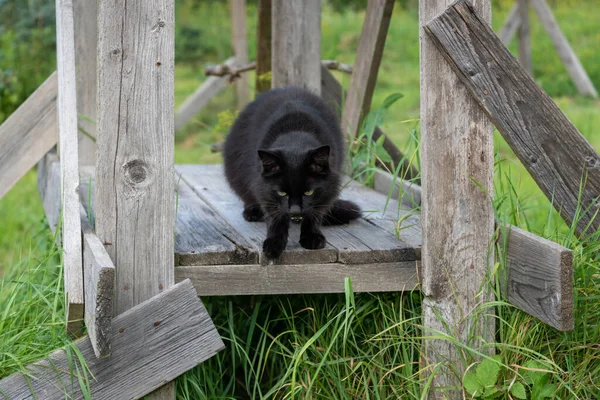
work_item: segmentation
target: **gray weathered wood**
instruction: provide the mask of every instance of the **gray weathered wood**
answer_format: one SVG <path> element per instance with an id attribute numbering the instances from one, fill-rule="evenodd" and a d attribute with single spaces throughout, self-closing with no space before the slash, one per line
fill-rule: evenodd
<path id="1" fill-rule="evenodd" d="M 57 88 L 57 76 L 54 72 L 0 127 L 0 199 L 57 143 L 57 117 L 56 110 Z"/>
<path id="2" fill-rule="evenodd" d="M 505 21 L 498 34 L 501 41 L 506 45 L 510 42 L 516 33 L 518 29 L 520 24 L 519 5 L 519 0 L 513 5 L 508 14 Z"/>
<path id="3" fill-rule="evenodd" d="M 378 71 L 382 59 L 385 42 L 395 0 L 370 0 L 368 2 L 355 60 L 341 118 L 343 132 L 348 138 L 348 142 L 352 141 L 359 131 L 362 119 L 369 113 L 372 97 L 377 79 Z"/>
<path id="4" fill-rule="evenodd" d="M 421 187 L 415 183 L 406 180 L 399 177 L 396 177 L 388 172 L 378 169 L 374 171 L 373 182 L 373 186 L 374 190 L 385 195 L 389 195 L 392 199 L 400 199 L 402 207 L 409 209 L 420 207 L 421 203 Z"/>
<path id="5" fill-rule="evenodd" d="M 248 62 L 248 46 L 246 32 L 246 0 L 229 0 L 231 15 L 232 48 L 235 59 L 238 64 L 244 64 Z M 247 74 L 242 74 L 235 82 L 238 108 L 241 109 L 249 102 L 250 94 L 249 80 Z"/>
<path id="6" fill-rule="evenodd" d="M 78 164 L 78 142 L 75 59 L 73 5 L 71 0 L 57 0 L 56 6 L 57 62 L 58 93 L 57 104 L 59 135 L 59 146 L 61 177 L 62 221 L 62 238 L 65 294 L 67 303 L 67 327 L 70 332 L 77 336 L 81 334 L 81 321 L 83 317 L 83 305 L 84 301 L 83 286 L 82 248 L 78 193 L 79 187 Z"/>
<path id="7" fill-rule="evenodd" d="M 494 258 L 493 244 L 494 230 L 493 204 L 493 164 L 494 160 L 492 126 L 485 114 L 461 84 L 430 38 L 424 31 L 432 18 L 444 11 L 451 1 L 421 0 L 419 9 L 421 49 L 421 142 L 423 247 L 422 252 L 423 327 L 425 335 L 438 335 L 434 332 L 444 332 L 461 343 L 483 351 L 482 344 L 494 341 L 495 325 L 492 310 L 488 309 L 483 313 L 477 312 L 478 305 L 493 298 L 488 281 Z M 436 368 L 430 398 L 463 399 L 461 379 L 467 366 L 460 347 L 445 339 L 424 340 L 422 361 L 426 376 Z M 491 19 L 491 0 L 478 0 L 474 3 L 481 19 L 489 23 Z"/>
<path id="8" fill-rule="evenodd" d="M 531 75 L 533 75 L 533 69 L 531 55 L 531 39 L 529 19 L 529 0 L 518 0 L 520 23 L 518 31 L 519 45 L 519 61 L 528 72 Z"/>
<path id="9" fill-rule="evenodd" d="M 427 25 L 427 31 L 470 93 L 488 115 L 544 193 L 568 224 L 572 224 L 577 215 L 576 230 L 580 236 L 594 232 L 600 227 L 600 218 L 593 219 L 599 205 L 597 197 L 600 192 L 600 156 L 578 131 L 552 100 L 536 83 L 494 34 L 492 30 L 479 18 L 465 2 L 461 1 Z M 580 196 L 580 184 L 584 188 Z"/>
<path id="10" fill-rule="evenodd" d="M 306 88 L 315 93 L 320 95 L 321 85 L 321 0 L 306 0 L 284 1 L 273 1 L 272 8 L 272 87 L 284 87 L 293 85 Z"/>
<path id="11" fill-rule="evenodd" d="M 115 268 L 103 245 L 94 233 L 87 214 L 81 205 L 80 208 L 82 234 L 84 278 L 85 311 L 84 318 L 88 335 L 96 357 L 105 357 L 111 355 L 111 343 L 110 339 L 113 304 L 112 305 L 114 285 Z"/>
<path id="12" fill-rule="evenodd" d="M 505 228 L 500 228 L 500 244 L 506 247 L 507 276 L 503 288 L 509 302 L 524 311 L 538 318 L 544 322 L 562 331 L 572 330 L 574 326 L 573 305 L 573 256 L 571 250 L 516 227 L 509 226 Z M 509 240 L 505 243 L 507 236 Z"/>
<path id="13" fill-rule="evenodd" d="M 97 139 L 98 157 L 96 166 L 95 219 L 97 236 L 105 245 L 113 263 L 117 266 L 115 287 L 114 316 L 119 314 L 169 288 L 174 282 L 174 136 L 174 2 L 170 0 L 154 0 L 139 2 L 98 2 L 98 112 Z M 175 397 L 174 383 L 170 384 L 151 399 Z"/>
<path id="14" fill-rule="evenodd" d="M 581 95 L 590 96 L 596 98 L 598 97 L 598 93 L 574 51 L 571 47 L 561 30 L 551 10 L 545 0 L 530 0 L 533 8 L 538 15 L 543 26 L 547 33 L 550 37 L 562 61 Z"/>
<path id="15" fill-rule="evenodd" d="M 56 152 L 50 151 L 37 163 L 37 187 L 49 227 L 54 235 L 60 216 L 61 203 L 60 188 L 60 164 Z M 57 242 L 60 243 L 60 235 L 57 235 Z"/>
<path id="16" fill-rule="evenodd" d="M 225 221 L 221 218 L 202 200 L 195 193 L 182 179 L 177 186 L 177 213 L 175 229 L 176 233 L 175 242 L 176 265 L 208 265 L 231 264 L 258 264 L 258 249 L 255 245 L 250 243 Z"/>
<path id="17" fill-rule="evenodd" d="M 256 75 L 255 88 L 257 93 L 263 92 L 271 88 L 271 79 L 265 79 L 266 74 L 271 73 L 271 61 L 272 31 L 272 0 L 258 0 L 258 4 L 257 9 L 258 17 L 256 39 Z"/>
<path id="18" fill-rule="evenodd" d="M 74 12 L 75 52 L 76 77 L 77 81 L 77 111 L 79 115 L 78 124 L 80 128 L 78 137 L 79 145 L 79 165 L 95 165 L 96 154 L 95 141 L 81 131 L 82 129 L 94 138 L 96 137 L 96 73 L 97 51 L 97 8 L 87 0 L 72 0 Z"/>
<path id="19" fill-rule="evenodd" d="M 190 95 L 178 109 L 175 116 L 175 130 L 178 130 L 184 126 L 214 97 L 227 87 L 228 83 L 228 77 L 220 77 L 210 76 L 200 85 L 192 95 Z M 234 56 L 225 61 L 225 65 L 233 65 L 237 62 Z"/>
<path id="20" fill-rule="evenodd" d="M 111 357 L 96 359 L 88 337 L 82 339 L 75 343 L 87 364 L 90 393 L 92 399 L 127 399 L 140 398 L 224 349 L 224 345 L 190 281 L 184 281 L 114 318 L 111 334 L 113 352 Z M 47 400 L 68 398 L 84 399 L 76 374 L 81 374 L 83 369 L 72 350 L 59 349 L 45 359 L 26 368 L 29 379 L 19 372 L 0 381 L 0 394 L 11 400 L 30 399 L 34 398 Z"/>
<path id="21" fill-rule="evenodd" d="M 230 295 L 283 294 L 318 293 L 344 293 L 344 280 L 347 276 L 352 279 L 352 284 L 354 292 L 377 292 L 413 290 L 417 285 L 417 270 L 415 261 L 402 261 L 391 263 L 361 264 L 348 265 L 337 263 L 289 265 L 233 265 L 211 266 L 179 266 L 175 268 L 176 280 L 190 279 L 201 296 Z"/>

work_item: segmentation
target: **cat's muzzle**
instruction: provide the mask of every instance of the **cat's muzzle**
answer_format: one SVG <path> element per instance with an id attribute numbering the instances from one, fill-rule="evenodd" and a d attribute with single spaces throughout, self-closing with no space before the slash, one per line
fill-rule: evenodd
<path id="1" fill-rule="evenodd" d="M 291 221 L 295 223 L 300 223 L 303 219 L 303 215 L 301 214 L 291 214 L 290 217 Z"/>

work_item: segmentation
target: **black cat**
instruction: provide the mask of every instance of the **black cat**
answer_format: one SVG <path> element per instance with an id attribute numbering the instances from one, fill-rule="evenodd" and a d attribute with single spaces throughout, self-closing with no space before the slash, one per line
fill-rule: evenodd
<path id="1" fill-rule="evenodd" d="M 326 241 L 320 229 L 321 224 L 343 224 L 360 217 L 360 208 L 352 202 L 337 199 L 340 191 L 342 169 L 345 156 L 344 141 L 337 116 L 321 98 L 304 89 L 291 87 L 271 90 L 260 95 L 242 111 L 232 127 L 224 146 L 224 164 L 226 177 L 230 185 L 244 203 L 243 217 L 248 221 L 266 220 L 267 226 L 267 237 L 263 244 L 263 251 L 269 259 L 278 258 L 286 247 L 290 221 L 301 222 L 300 244 L 306 249 L 319 249 L 325 247 Z"/>

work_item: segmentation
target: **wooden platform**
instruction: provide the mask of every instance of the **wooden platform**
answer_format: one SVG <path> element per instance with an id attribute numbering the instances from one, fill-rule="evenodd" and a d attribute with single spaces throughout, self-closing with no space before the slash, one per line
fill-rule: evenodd
<path id="1" fill-rule="evenodd" d="M 222 165 L 176 165 L 177 199 L 177 208 L 175 248 L 175 274 L 177 282 L 190 277 L 200 296 L 213 295 L 287 294 L 298 293 L 329 293 L 344 292 L 344 278 L 351 277 L 354 291 L 374 292 L 412 290 L 417 284 L 417 260 L 420 255 L 421 234 L 419 217 L 402 208 L 399 203 L 354 181 L 347 180 L 342 197 L 360 204 L 365 217 L 347 225 L 322 228 L 328 244 L 321 250 L 306 250 L 299 245 L 300 224 L 292 224 L 287 248 L 275 263 L 270 263 L 262 256 L 262 246 L 266 233 L 265 223 L 249 223 L 242 218 L 242 203 L 229 188 L 224 177 Z M 88 209 L 88 185 L 94 169 L 82 168 L 82 201 Z"/>

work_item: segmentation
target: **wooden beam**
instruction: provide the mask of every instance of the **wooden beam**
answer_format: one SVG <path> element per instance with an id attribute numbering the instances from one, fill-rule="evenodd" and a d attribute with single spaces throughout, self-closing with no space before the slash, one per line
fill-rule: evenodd
<path id="1" fill-rule="evenodd" d="M 174 0 L 157 0 L 150 2 L 98 2 L 98 157 L 96 165 L 95 217 L 97 237 L 104 243 L 113 263 L 117 266 L 115 288 L 114 315 L 118 315 L 167 289 L 174 284 L 174 126 Z M 151 399 L 176 397 L 174 383 L 169 383 Z"/>
<path id="2" fill-rule="evenodd" d="M 452 73 L 449 66 L 424 30 L 431 25 L 430 21 L 446 9 L 447 1 L 421 0 L 419 11 L 421 34 L 421 142 L 423 247 L 422 251 L 423 291 L 423 315 L 424 335 L 439 337 L 439 332 L 450 336 L 462 344 L 486 352 L 482 347 L 486 343 L 494 343 L 495 324 L 492 310 L 478 311 L 478 305 L 494 298 L 488 281 L 494 258 L 493 243 L 494 234 L 493 193 L 494 154 L 493 149 L 493 128 L 487 117 Z M 437 338 L 423 341 L 423 365 L 425 376 L 435 372 L 429 398 L 463 399 L 461 379 L 469 363 L 464 357 L 460 347 L 447 340 Z M 489 23 L 491 19 L 491 0 L 479 0 L 476 7 L 481 18 Z"/>
<path id="3" fill-rule="evenodd" d="M 379 66 L 380 66 L 390 21 L 395 0 L 370 0 L 368 2 L 353 69 L 345 101 L 341 119 L 343 133 L 347 135 L 349 143 L 358 135 L 362 120 L 369 112 L 377 78 Z"/>
<path id="4" fill-rule="evenodd" d="M 54 235 L 60 218 L 61 203 L 60 184 L 60 164 L 55 151 L 50 151 L 37 163 L 37 186 L 40 197 L 50 229 Z M 60 243 L 60 235 L 57 235 L 57 242 Z"/>
<path id="5" fill-rule="evenodd" d="M 114 318 L 111 334 L 113 352 L 111 357 L 97 359 L 88 336 L 74 343 L 87 365 L 82 366 L 72 348 L 68 347 L 53 352 L 46 359 L 26 367 L 25 373 L 16 373 L 0 381 L 0 393 L 9 399 L 31 399 L 35 398 L 47 400 L 69 398 L 120 399 L 141 398 L 164 383 L 173 379 L 222 350 L 224 346 L 205 308 L 197 296 L 189 279 L 159 294 Z M 90 397 L 85 397 L 78 382 L 78 376 L 88 381 Z"/>
<path id="6" fill-rule="evenodd" d="M 529 0 L 518 0 L 518 4 L 520 24 L 518 29 L 519 47 L 519 60 L 528 73 L 533 76 L 533 69 L 531 55 L 531 37 L 529 19 Z"/>
<path id="7" fill-rule="evenodd" d="M 335 263 L 291 265 L 225 265 L 203 266 L 179 266 L 175 268 L 176 281 L 190 279 L 194 285 L 200 296 L 277 294 L 344 293 L 344 281 L 347 276 L 352 279 L 353 291 L 358 292 L 379 292 L 413 290 L 417 287 L 417 264 L 414 260 L 401 262 L 364 264 L 345 264 Z"/>
<path id="8" fill-rule="evenodd" d="M 277 0 L 272 3 L 272 87 L 300 86 L 308 89 L 316 94 L 320 94 L 321 82 L 321 70 L 320 66 L 321 54 L 321 0 L 305 0 L 285 1 Z"/>
<path id="9" fill-rule="evenodd" d="M 498 34 L 501 41 L 506 45 L 510 42 L 516 33 L 518 29 L 521 22 L 520 18 L 519 7 L 519 0 L 513 5 L 508 14 L 505 21 Z"/>
<path id="10" fill-rule="evenodd" d="M 103 244 L 94 233 L 87 214 L 81 205 L 80 210 L 82 230 L 84 276 L 85 312 L 84 317 L 88 335 L 95 355 L 99 358 L 111 356 L 111 329 L 115 268 Z"/>
<path id="11" fill-rule="evenodd" d="M 231 15 L 232 47 L 234 56 L 238 64 L 244 64 L 248 62 L 248 46 L 246 32 L 246 0 L 229 0 Z M 250 93 L 249 80 L 247 75 L 242 75 L 235 83 L 237 98 L 238 109 L 243 109 L 250 99 Z"/>
<path id="12" fill-rule="evenodd" d="M 22 103 L 19 107 L 0 127 L 0 199 L 57 143 L 57 116 L 56 112 L 57 86 L 57 76 L 54 72 L 29 98 Z"/>
<path id="13" fill-rule="evenodd" d="M 473 97 L 492 120 L 509 145 L 547 197 L 570 226 L 575 220 L 577 233 L 581 236 L 595 232 L 600 226 L 600 218 L 594 218 L 598 208 L 598 195 L 600 191 L 600 156 L 550 98 L 537 84 L 506 48 L 485 22 L 480 19 L 466 1 L 460 1 L 446 12 L 428 24 L 426 30 L 431 38 Z"/>
<path id="14" fill-rule="evenodd" d="M 95 142 L 91 137 L 96 138 L 96 73 L 97 51 L 97 11 L 95 6 L 90 6 L 89 0 L 72 0 L 74 12 L 75 54 L 77 97 L 77 105 L 79 133 L 78 137 L 79 147 L 79 165 L 95 165 L 96 155 L 96 147 Z"/>
<path id="15" fill-rule="evenodd" d="M 548 35 L 549 35 L 563 63 L 581 95 L 598 98 L 598 93 L 574 51 L 571 47 L 568 41 L 562 32 L 550 8 L 545 0 L 530 0 L 532 5 Z"/>
<path id="16" fill-rule="evenodd" d="M 217 77 L 211 76 L 206 79 L 196 90 L 193 94 L 188 97 L 176 112 L 175 121 L 175 130 L 179 130 L 189 122 L 201 109 L 205 107 L 208 102 L 225 88 L 228 86 L 228 77 Z M 224 63 L 230 66 L 234 65 L 236 61 L 235 57 L 231 57 Z"/>
<path id="17" fill-rule="evenodd" d="M 83 302 L 84 304 L 81 230 L 79 209 L 78 140 L 76 86 L 73 4 L 71 0 L 57 0 L 56 9 L 58 98 L 57 106 L 59 133 L 59 146 L 61 177 L 62 219 L 62 238 L 65 294 L 67 303 L 67 328 L 73 335 L 80 336 L 83 316 Z"/>
<path id="18" fill-rule="evenodd" d="M 256 74 L 255 89 L 257 94 L 265 91 L 271 89 L 271 79 L 265 79 L 266 74 L 271 73 L 271 65 L 272 27 L 272 0 L 258 0 L 258 18 L 256 40 Z"/>
<path id="19" fill-rule="evenodd" d="M 373 180 L 373 186 L 374 190 L 387 196 L 394 199 L 400 199 L 401 203 L 404 208 L 411 209 L 417 208 L 421 206 L 421 187 L 416 183 L 397 177 L 396 177 L 388 172 L 377 169 L 374 173 Z"/>

